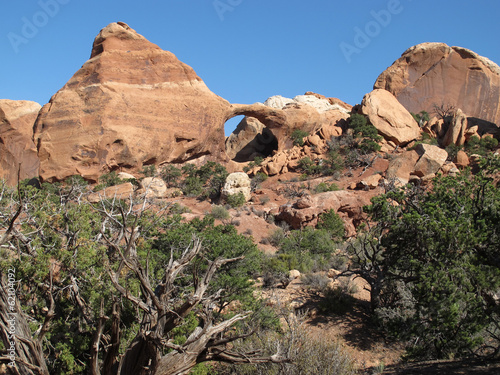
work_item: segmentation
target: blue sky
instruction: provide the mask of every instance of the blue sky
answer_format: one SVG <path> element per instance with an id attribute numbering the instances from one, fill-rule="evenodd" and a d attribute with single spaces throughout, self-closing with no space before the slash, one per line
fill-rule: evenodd
<path id="1" fill-rule="evenodd" d="M 120 0 L 18 0 L 1 3 L 0 46 L 2 57 L 0 73 L 0 98 L 34 100 L 44 105 L 89 58 L 93 40 L 100 30 L 111 22 L 123 21 L 163 49 L 171 51 L 182 61 L 193 67 L 212 91 L 233 103 L 255 103 L 275 94 L 290 97 L 312 91 L 328 96 L 337 97 L 353 105 L 361 101 L 364 94 L 370 91 L 377 76 L 408 48 L 421 42 L 440 42 L 468 48 L 500 64 L 500 1 L 496 0 L 432 0 L 360 0 L 356 1 L 236 0 Z"/>

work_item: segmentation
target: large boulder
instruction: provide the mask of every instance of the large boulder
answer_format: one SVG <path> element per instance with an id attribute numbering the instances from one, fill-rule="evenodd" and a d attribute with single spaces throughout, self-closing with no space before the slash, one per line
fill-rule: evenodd
<path id="1" fill-rule="evenodd" d="M 42 105 L 35 102 L 29 101 L 0 100 L 0 178 L 4 179 L 8 185 L 12 186 L 17 184 L 18 178 L 21 180 L 38 176 L 39 164 L 39 160 L 37 154 L 37 150 L 32 138 L 33 134 L 33 127 Z"/>
<path id="2" fill-rule="evenodd" d="M 224 199 L 230 196 L 242 193 L 246 201 L 249 201 L 251 197 L 251 182 L 249 177 L 246 173 L 240 172 L 236 172 L 228 175 L 224 186 L 221 193 L 222 198 Z"/>
<path id="3" fill-rule="evenodd" d="M 396 156 L 390 160 L 388 168 L 386 174 L 386 179 L 394 182 L 398 186 L 406 185 L 409 182 L 411 173 L 414 171 L 417 162 L 420 156 L 417 152 L 413 150 L 409 150 L 402 153 Z"/>
<path id="4" fill-rule="evenodd" d="M 438 172 L 445 163 L 448 156 L 448 152 L 440 147 L 434 145 L 424 144 L 420 144 L 415 148 L 420 157 L 414 168 L 413 174 L 419 177 L 429 176 L 434 174 Z"/>
<path id="5" fill-rule="evenodd" d="M 398 145 L 404 145 L 418 138 L 420 134 L 420 129 L 417 123 L 412 116 L 398 101 L 390 92 L 380 89 L 376 89 L 364 96 L 360 109 L 361 113 L 367 116 L 369 120 L 377 129 L 380 135 L 384 137 L 387 141 L 391 141 Z"/>
<path id="6" fill-rule="evenodd" d="M 231 105 L 227 101 L 212 93 L 192 68 L 178 60 L 175 55 L 150 42 L 127 25 L 119 22 L 110 24 L 99 33 L 94 42 L 91 57 L 42 109 L 35 128 L 35 140 L 39 148 L 41 179 L 49 181 L 61 180 L 70 175 L 79 174 L 90 180 L 95 180 L 104 172 L 115 169 L 140 170 L 144 164 L 156 164 L 168 162 L 183 162 L 201 155 L 210 155 L 215 159 L 225 160 L 224 139 L 224 125 Z"/>
<path id="7" fill-rule="evenodd" d="M 423 43 L 410 48 L 397 60 L 377 78 L 373 88 L 387 90 L 394 94 L 401 104 L 410 111 L 417 113 L 424 110 L 430 113 L 434 111 L 434 106 L 453 106 L 461 109 L 469 116 L 483 119 L 500 125 L 500 67 L 487 58 L 478 55 L 472 51 L 459 47 L 451 47 L 442 43 Z"/>

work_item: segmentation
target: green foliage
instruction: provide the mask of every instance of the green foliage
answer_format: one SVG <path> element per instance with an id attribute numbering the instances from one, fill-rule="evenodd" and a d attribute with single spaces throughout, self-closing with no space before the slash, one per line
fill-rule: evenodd
<path id="1" fill-rule="evenodd" d="M 343 170 L 345 168 L 345 164 L 344 160 L 340 154 L 337 150 L 329 150 L 327 157 L 321 161 L 321 170 L 323 175 L 332 175 Z"/>
<path id="2" fill-rule="evenodd" d="M 236 194 L 233 194 L 226 197 L 226 203 L 230 205 L 230 206 L 234 208 L 243 206 L 246 202 L 246 199 L 244 194 L 241 191 Z"/>
<path id="3" fill-rule="evenodd" d="M 341 189 L 335 183 L 329 184 L 328 184 L 324 182 L 320 182 L 314 189 L 314 193 L 321 193 L 331 191 L 337 191 Z"/>
<path id="4" fill-rule="evenodd" d="M 409 187 L 404 191 L 393 191 L 384 196 L 375 198 L 367 211 L 377 223 L 380 230 L 371 242 L 364 241 L 364 247 L 373 249 L 371 271 L 363 277 L 368 281 L 372 277 L 379 278 L 381 291 L 380 309 L 383 313 L 387 328 L 413 343 L 408 348 L 408 356 L 424 358 L 449 358 L 464 355 L 479 347 L 492 326 L 498 324 L 497 305 L 490 297 L 498 292 L 500 285 L 500 264 L 495 255 L 500 244 L 500 191 L 487 172 L 495 171 L 486 169 L 487 160 L 482 169 L 475 177 L 466 171 L 458 177 L 442 177 L 434 179 L 432 192 Z"/>
<path id="5" fill-rule="evenodd" d="M 103 175 L 99 178 L 99 184 L 94 187 L 94 191 L 102 190 L 103 189 L 108 187 L 115 186 L 122 183 L 122 181 L 118 176 L 115 170 L 111 172 Z"/>
<path id="6" fill-rule="evenodd" d="M 309 133 L 303 130 L 299 129 L 295 129 L 290 136 L 293 142 L 293 146 L 294 145 L 302 147 L 304 144 L 304 139 L 302 139 L 306 137 L 310 134 Z"/>
<path id="7" fill-rule="evenodd" d="M 243 171 L 246 172 L 247 172 L 256 167 L 261 165 L 264 160 L 264 158 L 260 156 L 256 156 L 253 161 L 249 162 L 247 166 L 244 167 Z"/>
<path id="8" fill-rule="evenodd" d="M 252 191 L 259 188 L 262 182 L 266 181 L 268 179 L 268 175 L 262 172 L 259 172 L 255 174 L 251 180 L 251 189 Z"/>
<path id="9" fill-rule="evenodd" d="M 447 151 L 448 155 L 448 159 L 452 161 L 455 160 L 456 157 L 459 151 L 463 149 L 463 146 L 459 146 L 453 143 L 448 146 L 447 146 L 445 150 Z"/>
<path id="10" fill-rule="evenodd" d="M 492 137 L 488 137 L 480 138 L 476 136 L 472 136 L 468 141 L 465 146 L 465 151 L 470 154 L 477 154 L 483 156 L 490 152 L 494 150 L 498 147 L 498 140 Z"/>
<path id="11" fill-rule="evenodd" d="M 419 127 L 423 127 L 430 119 L 429 113 L 423 110 L 417 114 L 411 113 L 411 114 L 415 120 L 419 125 Z"/>
<path id="12" fill-rule="evenodd" d="M 298 161 L 298 167 L 297 165 L 298 170 L 302 171 L 306 176 L 312 176 L 320 174 L 322 168 L 308 157 L 304 157 Z"/>
<path id="13" fill-rule="evenodd" d="M 378 131 L 373 125 L 368 123 L 366 117 L 360 114 L 352 113 L 349 119 L 349 126 L 353 131 L 354 139 L 358 139 L 357 146 L 362 151 L 367 153 L 381 150 L 380 149 L 380 145 L 376 142 L 382 141 L 382 137 L 378 135 Z"/>
<path id="14" fill-rule="evenodd" d="M 343 238 L 345 234 L 344 222 L 336 212 L 333 209 L 321 214 L 318 221 L 317 229 L 327 230 L 333 240 L 339 240 Z"/>
<path id="15" fill-rule="evenodd" d="M 169 164 L 162 168 L 162 169 L 160 173 L 161 178 L 166 182 L 167 186 L 172 187 L 178 187 L 179 185 L 179 180 L 182 175 L 182 171 L 178 168 L 171 164 Z"/>
<path id="16" fill-rule="evenodd" d="M 279 252 L 288 256 L 287 262 L 290 270 L 295 268 L 304 273 L 311 271 L 317 263 L 324 263 L 330 259 L 332 250 L 334 249 L 335 244 L 329 232 L 324 229 L 316 229 L 309 227 L 303 229 L 291 231 L 289 235 L 281 242 Z"/>
<path id="17" fill-rule="evenodd" d="M 215 205 L 212 209 L 210 213 L 210 217 L 211 216 L 215 219 L 222 220 L 226 220 L 230 218 L 230 215 L 227 209 L 223 206 Z"/>
<path id="18" fill-rule="evenodd" d="M 144 176 L 145 177 L 152 177 L 156 176 L 157 170 L 156 172 L 156 167 L 153 163 L 152 165 L 143 166 L 142 173 Z"/>

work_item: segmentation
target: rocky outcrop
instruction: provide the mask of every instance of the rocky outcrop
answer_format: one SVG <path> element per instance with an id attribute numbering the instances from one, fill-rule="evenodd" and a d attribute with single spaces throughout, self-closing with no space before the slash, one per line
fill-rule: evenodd
<path id="1" fill-rule="evenodd" d="M 377 89 L 367 94 L 366 94 L 362 101 L 360 110 L 377 129 L 379 133 L 385 140 L 393 142 L 397 145 L 404 145 L 416 139 L 420 136 L 420 129 L 417 123 L 412 116 L 398 101 L 390 92 L 381 89 Z"/>
<path id="2" fill-rule="evenodd" d="M 41 179 L 49 181 L 61 180 L 70 175 L 79 174 L 90 180 L 95 180 L 104 172 L 115 169 L 140 170 L 144 164 L 156 164 L 168 162 L 182 162 L 201 155 L 211 155 L 214 159 L 225 160 L 223 125 L 230 111 L 230 104 L 210 91 L 193 69 L 180 61 L 171 53 L 163 50 L 143 37 L 124 23 L 112 23 L 102 30 L 94 41 L 91 57 L 63 88 L 57 92 L 43 108 L 36 124 L 35 140 L 38 145 Z"/>
<path id="3" fill-rule="evenodd" d="M 279 208 L 279 213 L 276 219 L 285 221 L 294 229 L 309 225 L 316 225 L 318 219 L 321 214 L 332 209 L 340 215 L 344 221 L 347 235 L 355 235 L 355 222 L 360 221 L 363 216 L 363 206 L 370 204 L 371 195 L 365 194 L 360 194 L 356 192 L 344 190 L 336 191 L 326 192 L 310 196 L 301 197 L 296 202 L 283 205 Z"/>
<path id="4" fill-rule="evenodd" d="M 457 109 L 453 116 L 451 122 L 442 142 L 442 146 L 445 147 L 449 146 L 450 144 L 454 144 L 458 146 L 464 145 L 466 138 L 465 134 L 466 134 L 468 122 L 467 117 L 461 109 Z"/>
<path id="5" fill-rule="evenodd" d="M 30 101 L 0 100 L 0 178 L 5 180 L 9 186 L 13 186 L 17 184 L 19 178 L 21 180 L 38 176 L 39 161 L 35 144 L 32 139 L 33 133 L 33 127 L 36 119 L 41 108 L 40 104 Z"/>
<path id="6" fill-rule="evenodd" d="M 294 130 L 299 129 L 311 134 L 321 130 L 324 138 L 328 137 L 337 136 L 342 133 L 341 127 L 349 116 L 350 106 L 334 98 L 326 98 L 318 94 L 308 93 L 304 95 L 299 95 L 292 99 L 279 96 L 270 97 L 262 104 L 258 103 L 251 105 L 232 105 L 232 116 L 244 114 L 248 116 L 237 126 L 234 133 L 229 136 L 226 142 L 226 152 L 231 159 L 242 162 L 253 160 L 252 156 L 269 156 L 273 150 L 281 151 L 291 148 L 293 143 L 290 137 Z"/>
<path id="7" fill-rule="evenodd" d="M 384 89 L 390 91 L 407 110 L 417 113 L 423 110 L 432 113 L 436 105 L 454 106 L 461 109 L 469 116 L 486 120 L 500 125 L 500 67 L 490 60 L 464 48 L 458 47 L 451 47 L 442 43 L 424 43 L 412 47 L 403 53 L 401 57 L 379 76 L 374 85 L 374 89 Z"/>

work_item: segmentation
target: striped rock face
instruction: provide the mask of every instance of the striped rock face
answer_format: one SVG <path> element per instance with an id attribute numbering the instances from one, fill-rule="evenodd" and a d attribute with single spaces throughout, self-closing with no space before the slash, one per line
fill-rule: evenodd
<path id="1" fill-rule="evenodd" d="M 124 23 L 112 23 L 102 30 L 94 41 L 91 57 L 43 108 L 35 125 L 35 139 L 40 160 L 40 177 L 45 181 L 58 181 L 77 174 L 94 181 L 102 174 L 111 170 L 138 171 L 145 165 L 186 161 L 203 155 L 219 160 L 225 159 L 224 142 L 224 124 L 230 111 L 230 103 L 211 92 L 192 68 L 181 62 L 171 53 L 150 42 Z"/>
<path id="2" fill-rule="evenodd" d="M 33 126 L 41 108 L 40 104 L 30 101 L 0 100 L 0 178 L 5 180 L 9 186 L 13 186 L 17 184 L 18 178 L 21 180 L 38 176 L 39 162 L 35 145 L 32 139 L 33 133 Z"/>
<path id="3" fill-rule="evenodd" d="M 374 85 L 374 89 L 385 89 L 392 93 L 407 110 L 416 113 L 424 110 L 432 114 L 435 105 L 453 106 L 460 109 L 469 116 L 485 120 L 500 125 L 500 67 L 490 60 L 464 48 L 458 47 L 451 47 L 442 43 L 423 43 L 410 48 L 397 60 L 379 76 Z"/>

